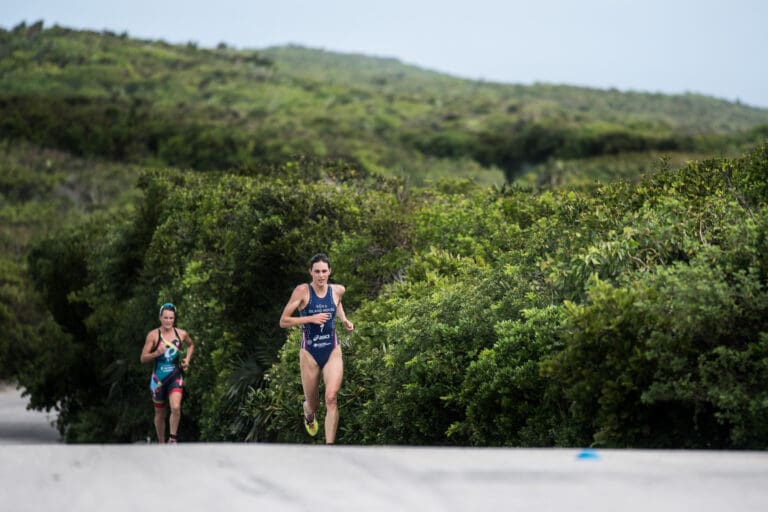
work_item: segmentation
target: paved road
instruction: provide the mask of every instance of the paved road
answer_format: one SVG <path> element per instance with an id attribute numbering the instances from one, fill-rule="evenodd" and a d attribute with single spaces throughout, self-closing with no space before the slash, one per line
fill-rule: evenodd
<path id="1" fill-rule="evenodd" d="M 507 449 L 421 448 L 250 444 L 110 445 L 20 444 L 16 442 L 0 446 L 0 511 L 9 512 L 52 510 L 58 512 L 181 510 L 185 512 L 378 511 L 471 511 L 710 512 L 765 512 L 768 508 L 768 452 L 645 451 L 641 450 Z"/>
<path id="2" fill-rule="evenodd" d="M 9 444 L 56 443 L 59 439 L 59 434 L 53 426 L 55 415 L 42 412 L 25 410 L 28 400 L 21 396 L 21 392 L 11 384 L 0 382 L 0 445 Z"/>
<path id="3" fill-rule="evenodd" d="M 318 446 L 314 445 L 196 444 L 172 446 L 148 445 L 14 445 L 0 447 L 0 501 L 3 512 L 21 512 L 41 510 L 135 512 L 148 510 L 305 512 L 310 511 L 570 511 L 651 512 L 674 511 L 763 512 L 768 509 L 768 453 L 601 451 L 598 459 L 580 459 L 578 450 L 475 449 Z"/>

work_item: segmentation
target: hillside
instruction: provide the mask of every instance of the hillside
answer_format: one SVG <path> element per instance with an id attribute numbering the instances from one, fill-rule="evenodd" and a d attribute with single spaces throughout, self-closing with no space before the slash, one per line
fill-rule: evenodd
<path id="1" fill-rule="evenodd" d="M 484 184 L 512 181 L 533 165 L 613 155 L 654 153 L 697 155 L 739 153 L 764 137 L 768 111 L 697 95 L 669 96 L 659 94 L 627 93 L 548 84 L 525 86 L 465 80 L 403 64 L 398 60 L 336 53 L 293 46 L 260 50 L 208 49 L 133 39 L 125 35 L 72 30 L 38 24 L 0 30 L 0 138 L 23 138 L 41 146 L 65 150 L 80 156 L 94 156 L 121 161 L 202 169 L 251 168 L 282 162 L 299 155 L 345 160 L 365 171 L 404 176 L 417 182 L 447 176 L 468 177 Z"/>
<path id="2" fill-rule="evenodd" d="M 507 116 L 517 103 L 532 104 L 528 112 L 563 116 L 573 122 L 607 122 L 640 124 L 644 122 L 692 133 L 727 132 L 747 129 L 767 121 L 768 111 L 697 94 L 667 95 L 657 93 L 623 92 L 555 84 L 518 85 L 461 79 L 401 63 L 396 59 L 337 53 L 295 46 L 266 48 L 262 53 L 274 62 L 281 72 L 300 79 L 365 88 L 381 94 L 413 95 L 423 101 L 431 101 L 445 108 L 447 104 L 454 104 L 454 108 L 464 110 L 466 115 L 478 115 L 484 110 L 504 112 Z M 497 108 L 491 108 L 489 103 L 495 104 Z"/>

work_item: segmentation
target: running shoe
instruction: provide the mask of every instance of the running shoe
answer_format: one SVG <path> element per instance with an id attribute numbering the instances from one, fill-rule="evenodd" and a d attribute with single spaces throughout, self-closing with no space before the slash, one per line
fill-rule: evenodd
<path id="1" fill-rule="evenodd" d="M 169 444 L 177 445 L 177 439 L 173 438 L 169 438 L 168 443 Z"/>
<path id="2" fill-rule="evenodd" d="M 314 414 L 307 416 L 306 414 L 304 417 L 304 422 L 305 428 L 307 432 L 310 436 L 315 436 L 318 431 L 318 423 L 316 418 Z"/>

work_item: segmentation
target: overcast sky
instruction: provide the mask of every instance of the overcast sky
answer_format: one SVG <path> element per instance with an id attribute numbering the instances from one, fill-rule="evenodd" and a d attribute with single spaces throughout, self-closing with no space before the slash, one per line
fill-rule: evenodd
<path id="1" fill-rule="evenodd" d="M 143 39 L 161 39 L 173 43 L 193 42 L 208 48 L 222 42 L 237 48 L 258 49 L 276 45 L 293 44 L 336 51 L 397 58 L 403 62 L 472 79 L 527 84 L 539 82 L 675 94 L 694 92 L 768 109 L 768 0 L 409 0 L 213 0 L 1 0 L 0 25 L 8 30 L 23 21 L 31 23 L 42 19 L 47 26 L 108 30 Z"/>

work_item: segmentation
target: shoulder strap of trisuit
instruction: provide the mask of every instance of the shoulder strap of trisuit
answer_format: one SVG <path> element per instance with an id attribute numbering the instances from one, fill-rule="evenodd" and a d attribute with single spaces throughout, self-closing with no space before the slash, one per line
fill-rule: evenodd
<path id="1" fill-rule="evenodd" d="M 174 349 L 179 349 L 174 344 L 168 341 L 163 338 L 162 337 L 160 329 L 158 329 L 158 341 L 155 347 L 155 351 L 161 342 L 167 346 L 168 347 Z M 174 331 L 179 342 L 181 342 L 181 340 L 178 334 L 178 331 L 174 327 Z"/>

